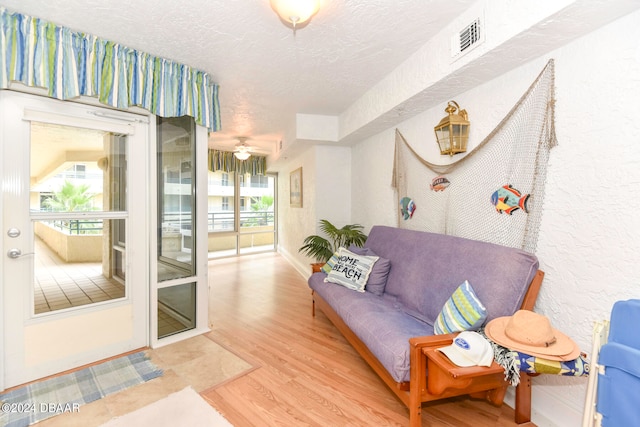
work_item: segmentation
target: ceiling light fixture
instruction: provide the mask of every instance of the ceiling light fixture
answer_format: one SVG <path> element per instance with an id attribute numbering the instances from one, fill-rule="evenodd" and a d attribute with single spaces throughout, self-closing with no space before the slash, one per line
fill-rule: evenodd
<path id="1" fill-rule="evenodd" d="M 246 160 L 250 157 L 250 153 L 247 151 L 236 151 L 235 153 L 234 151 L 234 156 L 239 160 Z"/>
<path id="2" fill-rule="evenodd" d="M 251 147 L 249 147 L 246 143 L 246 137 L 238 137 L 239 142 L 235 147 L 234 156 L 239 160 L 247 160 L 251 155 L 250 150 L 251 152 Z"/>
<path id="3" fill-rule="evenodd" d="M 270 0 L 270 4 L 272 8 L 284 22 L 291 24 L 295 35 L 297 26 L 309 20 L 320 9 L 320 0 Z"/>

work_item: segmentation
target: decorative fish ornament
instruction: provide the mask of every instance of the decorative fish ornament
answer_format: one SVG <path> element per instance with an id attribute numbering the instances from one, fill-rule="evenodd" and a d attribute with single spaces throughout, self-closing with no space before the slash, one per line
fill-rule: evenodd
<path id="1" fill-rule="evenodd" d="M 438 177 L 433 178 L 432 182 L 430 185 L 430 189 L 433 191 L 442 191 L 446 189 L 450 184 L 450 182 L 446 177 L 440 176 L 436 176 Z"/>
<path id="2" fill-rule="evenodd" d="M 514 210 L 521 209 L 526 213 L 528 213 L 527 204 L 530 194 L 523 195 L 516 189 L 509 185 L 505 185 L 493 193 L 491 197 L 491 202 L 499 213 L 505 212 L 510 215 Z"/>
<path id="3" fill-rule="evenodd" d="M 407 197 L 403 197 L 400 202 L 401 210 L 404 220 L 407 220 L 411 218 L 416 209 L 416 205 L 415 203 L 411 198 Z"/>

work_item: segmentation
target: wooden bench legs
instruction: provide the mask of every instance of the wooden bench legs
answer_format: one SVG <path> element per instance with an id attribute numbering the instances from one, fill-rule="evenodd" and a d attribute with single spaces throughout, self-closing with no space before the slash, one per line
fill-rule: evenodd
<path id="1" fill-rule="evenodd" d="M 520 378 L 520 384 L 516 387 L 515 408 L 515 422 L 522 427 L 536 427 L 531 421 L 531 408 L 532 386 L 532 377 L 536 375 L 521 373 Z"/>
<path id="2" fill-rule="evenodd" d="M 515 410 L 515 422 L 520 427 L 537 427 L 531 420 L 531 375 L 522 373 L 520 384 L 516 387 Z M 422 427 L 422 403 L 417 399 L 410 399 L 415 401 L 410 401 L 409 410 L 410 427 Z M 499 389 L 489 391 L 485 394 L 485 398 L 493 404 L 499 406 L 504 396 L 504 391 L 500 393 Z M 476 394 L 471 397 L 481 398 L 480 394 Z"/>

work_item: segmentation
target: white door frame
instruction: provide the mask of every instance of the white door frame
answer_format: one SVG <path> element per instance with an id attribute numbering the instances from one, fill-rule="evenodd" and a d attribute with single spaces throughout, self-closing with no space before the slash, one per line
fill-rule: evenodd
<path id="1" fill-rule="evenodd" d="M 3 311 L 0 321 L 0 347 L 4 353 L 0 359 L 0 390 L 11 386 L 59 372 L 148 345 L 149 341 L 149 216 L 148 194 L 149 190 L 149 119 L 152 115 L 140 115 L 4 90 L 0 92 L 0 149 L 3 159 L 18 157 L 24 159 L 25 144 L 29 144 L 30 121 L 44 122 L 97 129 L 128 135 L 128 166 L 138 162 L 134 167 L 128 167 L 127 262 L 127 296 L 122 299 L 41 315 L 32 315 L 33 294 L 8 283 L 4 276 L 12 273 L 11 280 L 26 283 L 32 288 L 32 257 L 7 258 L 6 247 L 19 247 L 23 253 L 32 252 L 33 239 L 32 218 L 29 214 L 28 179 L 28 158 L 19 164 L 0 161 L 0 175 L 2 182 L 0 229 L 3 241 L 3 251 L 0 255 L 0 307 Z M 26 214 L 28 225 L 19 238 L 8 238 L 7 231 L 13 222 L 18 223 Z M 118 327 L 104 328 L 113 321 Z M 13 275 L 16 268 L 23 273 Z M 63 337 L 67 345 L 59 345 Z"/>

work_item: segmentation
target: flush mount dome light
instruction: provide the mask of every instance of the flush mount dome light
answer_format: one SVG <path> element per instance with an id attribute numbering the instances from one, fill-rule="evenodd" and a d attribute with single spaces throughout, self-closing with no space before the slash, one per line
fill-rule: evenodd
<path id="1" fill-rule="evenodd" d="M 284 22 L 291 24 L 295 33 L 297 26 L 309 20 L 312 16 L 316 14 L 320 6 L 320 0 L 270 0 L 270 4 L 272 8 Z"/>

